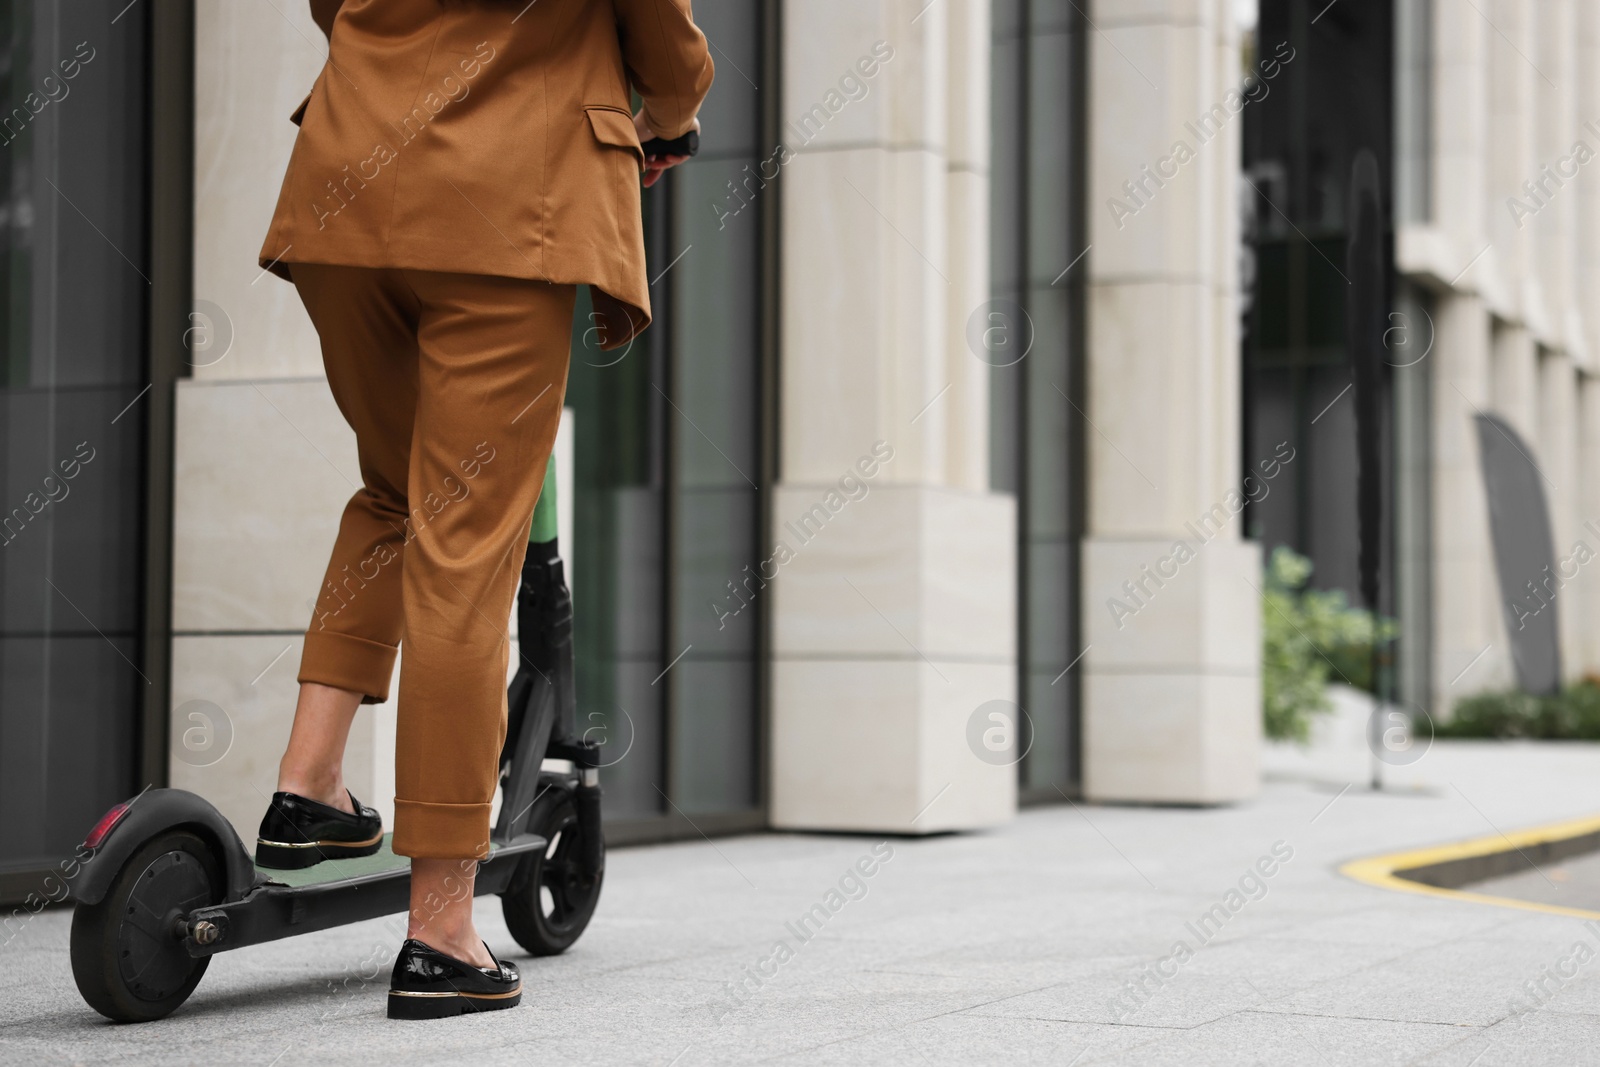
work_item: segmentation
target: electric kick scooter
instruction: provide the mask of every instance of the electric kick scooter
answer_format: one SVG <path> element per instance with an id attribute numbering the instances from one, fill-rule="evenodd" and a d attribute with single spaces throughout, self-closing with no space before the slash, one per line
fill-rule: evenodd
<path id="1" fill-rule="evenodd" d="M 390 851 L 390 833 L 374 856 L 322 861 L 299 871 L 255 867 L 251 849 L 216 808 L 191 791 L 153 788 L 108 810 L 84 840 L 72 886 L 71 960 L 76 983 L 89 1006 L 114 1021 L 150 1021 L 169 1015 L 190 996 L 216 953 L 402 912 L 409 908 L 410 860 Z M 522 660 L 508 690 L 508 730 L 501 760 L 502 800 L 487 859 L 478 861 L 475 895 L 498 894 L 511 936 L 534 957 L 561 953 L 582 935 L 598 902 L 604 869 L 597 744 L 576 737 L 571 602 L 560 557 L 525 563 L 518 599 Z M 564 761 L 563 770 L 542 770 L 544 760 Z M 548 473 L 544 491 L 553 490 L 553 473 Z"/>

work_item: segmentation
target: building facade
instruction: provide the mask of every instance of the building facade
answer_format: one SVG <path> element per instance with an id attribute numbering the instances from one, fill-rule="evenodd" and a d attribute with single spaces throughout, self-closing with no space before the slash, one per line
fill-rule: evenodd
<path id="1" fill-rule="evenodd" d="M 1433 104 L 1426 127 L 1414 119 L 1410 183 L 1395 241 L 1397 269 L 1438 331 L 1429 389 L 1431 502 L 1431 691 L 1437 705 L 1448 695 L 1512 683 L 1508 630 L 1518 616 L 1481 562 L 1490 549 L 1472 419 L 1482 411 L 1498 415 L 1516 429 L 1543 475 L 1562 582 L 1546 598 L 1558 616 L 1563 672 L 1570 680 L 1600 670 L 1600 584 L 1580 568 L 1578 546 L 1600 547 L 1591 525 L 1600 514 L 1600 395 L 1594 361 L 1600 334 L 1592 304 L 1600 279 L 1595 238 L 1600 231 L 1600 189 L 1583 170 L 1599 144 L 1600 86 L 1591 62 L 1600 39 L 1600 13 L 1584 3 L 1495 4 L 1492 24 L 1462 16 L 1452 5 L 1436 4 L 1413 20 L 1432 43 L 1405 67 L 1418 86 L 1430 86 Z"/>
<path id="2" fill-rule="evenodd" d="M 1287 440 L 1297 455 L 1270 497 L 1247 511 L 1248 534 L 1266 546 L 1289 544 L 1314 560 L 1318 584 L 1357 597 L 1355 419 L 1344 320 L 1345 202 L 1354 155 L 1370 149 L 1379 160 L 1391 252 L 1389 326 L 1384 338 L 1383 511 L 1380 609 L 1399 623 L 1388 683 L 1397 703 L 1418 719 L 1442 719 L 1465 695 L 1516 685 L 1514 645 L 1529 618 L 1554 615 L 1562 678 L 1569 683 L 1600 670 L 1600 587 L 1584 569 L 1600 544 L 1594 352 L 1595 235 L 1600 190 L 1585 172 L 1599 142 L 1600 97 L 1588 61 L 1600 24 L 1588 4 L 1508 1 L 1471 9 L 1424 0 L 1390 0 L 1362 5 L 1265 4 L 1247 46 L 1260 57 L 1280 59 L 1244 110 L 1245 233 L 1250 280 L 1245 311 L 1246 451 L 1261 455 Z M 1548 509 L 1553 567 L 1507 592 L 1498 573 L 1480 432 L 1529 461 Z M 1528 526 L 1530 516 L 1500 516 L 1512 526 Z"/>
<path id="3" fill-rule="evenodd" d="M 1348 377 L 1334 268 L 1342 251 L 1341 175 L 1363 145 L 1384 162 L 1399 346 L 1387 373 L 1385 610 L 1400 618 L 1399 692 L 1424 710 L 1511 678 L 1470 417 L 1491 408 L 1527 433 L 1548 476 L 1561 554 L 1600 505 L 1600 398 L 1590 380 L 1592 241 L 1600 196 L 1573 158 L 1600 116 L 1595 16 L 1574 0 L 1495 3 L 1492 20 L 1424 3 L 1274 5 L 1243 18 L 1234 0 L 1066 5 L 1040 0 L 698 0 L 718 68 L 700 154 L 644 197 L 655 327 L 621 356 L 596 349 L 581 300 L 561 443 L 562 541 L 574 590 L 580 725 L 605 744 L 608 835 L 614 843 L 773 828 L 921 833 L 995 826 L 1028 802 L 1225 803 L 1249 799 L 1259 784 L 1261 552 L 1281 542 L 1308 553 L 1333 587 L 1351 583 L 1351 421 L 1334 402 Z M 198 2 L 144 5 L 13 3 L 7 16 L 6 541 L 0 553 L 0 892 L 18 900 L 109 804 L 153 783 L 193 789 L 216 803 L 248 839 L 273 788 L 294 705 L 299 645 L 342 504 L 358 483 L 353 441 L 328 393 L 315 336 L 293 290 L 254 262 L 294 137 L 289 116 L 325 63 L 324 41 L 303 6 Z M 394 706 L 360 714 L 346 761 L 350 788 L 392 816 Z M 1579 581 L 1557 598 L 1570 674 L 1600 658 L 1600 588 Z M 1280 481 L 1265 500 L 1250 490 L 1269 462 Z"/>

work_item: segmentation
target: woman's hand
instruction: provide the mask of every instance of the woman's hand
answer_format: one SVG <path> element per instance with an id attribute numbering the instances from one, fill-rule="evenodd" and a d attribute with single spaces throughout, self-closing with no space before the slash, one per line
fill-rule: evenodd
<path id="1" fill-rule="evenodd" d="M 687 155 L 647 156 L 643 184 L 647 188 L 655 184 L 666 171 L 692 158 Z M 657 137 L 657 133 L 650 128 L 642 109 L 632 117 L 641 145 Z M 696 117 L 691 128 L 700 131 L 700 121 Z"/>

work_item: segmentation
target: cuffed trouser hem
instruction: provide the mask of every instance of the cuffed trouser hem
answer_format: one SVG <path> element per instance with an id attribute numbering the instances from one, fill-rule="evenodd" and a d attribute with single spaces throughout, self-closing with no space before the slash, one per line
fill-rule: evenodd
<path id="1" fill-rule="evenodd" d="M 313 631 L 307 633 L 304 643 L 301 665 L 297 680 L 301 683 L 316 683 L 363 694 L 362 704 L 382 703 L 388 700 L 390 684 L 398 651 L 397 647 L 334 631 Z"/>
<path id="2" fill-rule="evenodd" d="M 395 827 L 391 847 L 395 854 L 416 858 L 487 858 L 490 853 L 489 842 L 491 804 L 454 804 L 412 801 L 395 798 Z"/>

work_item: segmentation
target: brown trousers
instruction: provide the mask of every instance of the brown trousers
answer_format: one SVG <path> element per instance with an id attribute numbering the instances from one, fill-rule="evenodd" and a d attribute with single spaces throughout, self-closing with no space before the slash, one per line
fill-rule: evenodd
<path id="1" fill-rule="evenodd" d="M 490 813 L 507 725 L 508 624 L 542 476 L 554 442 L 566 385 L 575 287 L 496 276 L 295 263 L 292 278 L 319 336 L 332 395 L 356 435 L 363 485 L 347 503 L 304 647 L 298 679 L 360 692 L 365 704 L 386 701 L 397 650 L 403 644 L 397 715 L 395 853 L 413 857 L 487 857 Z"/>

